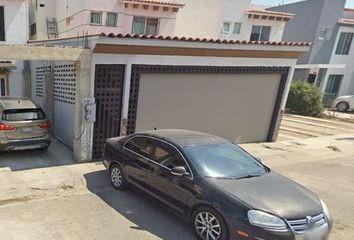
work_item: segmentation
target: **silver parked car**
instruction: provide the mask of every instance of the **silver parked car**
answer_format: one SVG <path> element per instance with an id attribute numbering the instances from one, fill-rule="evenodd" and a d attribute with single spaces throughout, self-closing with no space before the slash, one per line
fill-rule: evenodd
<path id="1" fill-rule="evenodd" d="M 349 95 L 347 96 L 342 96 L 335 99 L 332 105 L 332 107 L 337 109 L 339 111 L 344 112 L 350 110 L 354 110 L 354 95 Z"/>
<path id="2" fill-rule="evenodd" d="M 12 97 L 0 97 L 0 151 L 13 151 L 17 150 L 40 149 L 47 150 L 50 145 L 52 139 L 50 122 L 47 119 L 42 109 L 30 100 L 24 98 Z"/>

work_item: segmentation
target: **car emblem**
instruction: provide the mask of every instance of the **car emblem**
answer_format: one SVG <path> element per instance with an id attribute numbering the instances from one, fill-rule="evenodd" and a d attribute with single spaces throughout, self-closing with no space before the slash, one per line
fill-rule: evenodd
<path id="1" fill-rule="evenodd" d="M 313 217 L 309 216 L 307 216 L 306 219 L 307 224 L 309 229 L 314 228 L 316 223 L 315 219 Z"/>

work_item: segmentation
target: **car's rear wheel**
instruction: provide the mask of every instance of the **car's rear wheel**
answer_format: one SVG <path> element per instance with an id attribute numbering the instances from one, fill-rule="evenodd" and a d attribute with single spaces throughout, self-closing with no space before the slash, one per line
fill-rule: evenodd
<path id="1" fill-rule="evenodd" d="M 338 103 L 336 107 L 338 111 L 343 112 L 347 111 L 349 108 L 349 104 L 346 102 L 341 102 L 339 103 Z"/>
<path id="2" fill-rule="evenodd" d="M 223 217 L 214 209 L 209 207 L 203 206 L 194 211 L 192 218 L 193 229 L 198 238 L 202 240 L 228 240 L 228 231 L 226 223 Z"/>
<path id="3" fill-rule="evenodd" d="M 118 190 L 123 190 L 125 189 L 127 184 L 126 182 L 122 168 L 117 164 L 115 164 L 111 166 L 110 171 L 110 177 L 111 183 L 114 188 Z"/>

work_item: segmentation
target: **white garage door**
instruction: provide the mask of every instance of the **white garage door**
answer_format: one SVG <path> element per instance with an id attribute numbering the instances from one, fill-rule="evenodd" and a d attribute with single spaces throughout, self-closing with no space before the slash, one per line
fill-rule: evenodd
<path id="1" fill-rule="evenodd" d="M 281 76 L 280 74 L 166 74 L 160 73 L 158 74 L 142 74 L 140 80 L 140 85 L 136 127 L 136 131 L 148 130 L 156 128 L 160 129 L 169 128 L 187 129 L 206 132 L 226 138 L 233 141 L 242 142 L 257 142 L 266 140 L 269 130 Z"/>

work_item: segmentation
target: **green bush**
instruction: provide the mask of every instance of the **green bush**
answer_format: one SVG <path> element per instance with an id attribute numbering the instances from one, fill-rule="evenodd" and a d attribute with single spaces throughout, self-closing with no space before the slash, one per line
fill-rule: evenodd
<path id="1" fill-rule="evenodd" d="M 304 81 L 294 81 L 291 86 L 289 96 L 287 102 L 287 108 L 288 112 L 302 115 L 320 117 L 322 115 L 324 108 L 323 108 L 321 92 L 313 85 Z"/>

